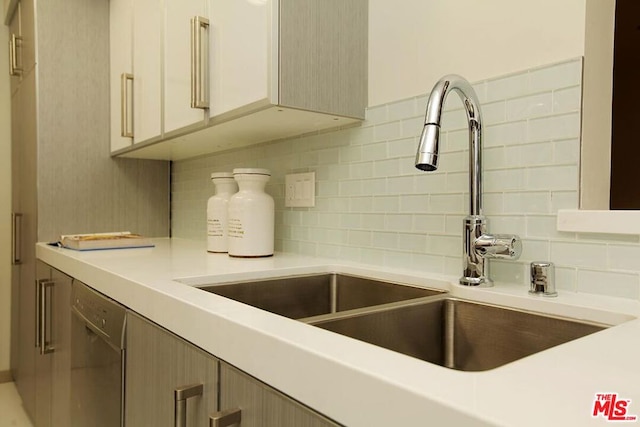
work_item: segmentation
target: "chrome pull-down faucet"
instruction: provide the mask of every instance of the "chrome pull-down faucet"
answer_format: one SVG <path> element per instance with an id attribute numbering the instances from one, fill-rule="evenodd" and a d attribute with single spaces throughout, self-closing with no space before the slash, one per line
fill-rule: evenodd
<path id="1" fill-rule="evenodd" d="M 463 237 L 463 274 L 460 280 L 460 284 L 474 286 L 491 286 L 488 270 L 488 258 L 518 259 L 523 248 L 520 239 L 517 235 L 493 235 L 487 234 L 486 218 L 482 215 L 482 123 L 480 106 L 476 93 L 467 80 L 457 75 L 447 75 L 440 79 L 435 85 L 428 99 L 425 118 L 425 122 L 417 152 L 415 166 L 422 171 L 435 171 L 437 167 L 439 150 L 440 126 L 443 106 L 447 96 L 452 91 L 457 92 L 463 103 L 467 115 L 469 132 L 469 179 L 470 213 L 464 220 Z"/>

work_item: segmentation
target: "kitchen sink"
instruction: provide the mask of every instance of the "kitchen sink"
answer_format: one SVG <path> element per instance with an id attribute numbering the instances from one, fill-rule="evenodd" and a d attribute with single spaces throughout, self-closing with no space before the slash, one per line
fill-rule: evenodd
<path id="1" fill-rule="evenodd" d="M 255 281 L 226 284 L 197 286 L 201 289 L 222 296 L 274 313 L 294 319 L 301 319 L 361 308 L 443 294 L 442 290 L 425 288 L 338 273 L 324 273 L 313 275 L 288 277 Z"/>
<path id="2" fill-rule="evenodd" d="M 468 301 L 451 297 L 440 297 L 435 301 L 410 303 L 403 306 L 358 312 L 346 316 L 309 322 L 315 326 L 443 366 L 462 371 L 482 371 L 492 369 L 541 351 L 604 329 L 610 325 L 583 322 L 515 309 Z"/>

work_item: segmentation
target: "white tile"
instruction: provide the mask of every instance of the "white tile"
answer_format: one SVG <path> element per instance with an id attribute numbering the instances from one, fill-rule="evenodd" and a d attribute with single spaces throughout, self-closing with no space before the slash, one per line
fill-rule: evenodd
<path id="1" fill-rule="evenodd" d="M 582 64 L 580 60 L 573 60 L 573 61 L 557 64 L 531 71 L 529 74 L 529 81 L 531 92 L 537 92 L 572 86 L 580 84 L 582 77 Z"/>
<path id="2" fill-rule="evenodd" d="M 388 214 L 385 218 L 385 229 L 389 231 L 400 232 L 408 232 L 412 231 L 412 225 L 413 219 L 412 215 L 404 214 Z"/>
<path id="3" fill-rule="evenodd" d="M 485 191 L 492 192 L 497 192 L 523 190 L 525 189 L 525 169 L 505 169 L 503 170 L 489 170 L 484 173 L 483 178 Z"/>
<path id="4" fill-rule="evenodd" d="M 365 196 L 363 197 L 353 197 L 349 198 L 350 208 L 350 212 L 357 212 L 364 213 L 371 212 L 373 207 L 373 198 L 370 196 Z"/>
<path id="5" fill-rule="evenodd" d="M 339 194 L 342 196 L 357 196 L 362 195 L 367 193 L 363 193 L 362 184 L 362 180 L 351 180 L 349 181 L 343 181 L 339 183 Z"/>
<path id="6" fill-rule="evenodd" d="M 607 262 L 607 248 L 603 245 L 556 241 L 551 241 L 551 260 L 558 265 L 565 267 L 569 266 L 595 268 L 600 269 L 605 269 Z"/>
<path id="7" fill-rule="evenodd" d="M 482 121 L 485 126 L 501 123 L 507 120 L 507 105 L 504 100 L 500 100 L 495 102 L 483 104 L 481 108 L 482 114 Z"/>
<path id="8" fill-rule="evenodd" d="M 349 239 L 348 241 L 350 245 L 358 246 L 362 247 L 367 246 L 371 246 L 372 237 L 372 233 L 368 231 L 350 230 L 349 233 Z"/>
<path id="9" fill-rule="evenodd" d="M 469 133 L 467 129 L 464 129 L 456 131 L 451 131 L 446 133 L 446 145 L 450 151 L 454 151 L 467 150 L 469 147 Z"/>
<path id="10" fill-rule="evenodd" d="M 339 226 L 347 230 L 360 229 L 361 227 L 361 215 L 356 213 L 348 213 L 339 215 L 340 221 Z"/>
<path id="11" fill-rule="evenodd" d="M 506 110 L 506 116 L 508 121 L 513 121 L 549 115 L 553 109 L 553 101 L 551 92 L 534 95 L 521 98 L 517 98 L 507 101 Z"/>
<path id="12" fill-rule="evenodd" d="M 468 129 L 468 120 L 465 112 L 461 109 L 458 109 L 450 111 L 446 111 L 442 113 L 441 122 L 441 130 L 445 132 L 454 130 L 463 129 Z M 451 99 L 455 97 L 450 97 L 447 99 Z"/>
<path id="13" fill-rule="evenodd" d="M 393 213 L 399 211 L 399 196 L 374 196 L 374 202 L 373 211 L 379 213 Z"/>
<path id="14" fill-rule="evenodd" d="M 494 215 L 488 218 L 488 226 L 492 233 L 497 234 L 515 234 L 521 236 L 526 236 L 526 219 L 524 216 Z"/>
<path id="15" fill-rule="evenodd" d="M 446 258 L 440 255 L 433 255 L 417 253 L 413 253 L 411 257 L 415 269 L 426 271 L 433 272 L 437 274 L 445 274 L 445 260 Z"/>
<path id="16" fill-rule="evenodd" d="M 438 160 L 438 172 L 468 172 L 468 160 L 469 156 L 468 151 L 450 152 L 443 150 Z"/>
<path id="17" fill-rule="evenodd" d="M 555 268 L 556 288 L 573 292 L 577 292 L 577 276 L 578 270 L 574 268 L 569 268 L 556 266 Z"/>
<path id="18" fill-rule="evenodd" d="M 363 187 L 367 190 L 367 194 L 374 195 L 387 195 L 387 182 L 386 178 L 377 178 L 375 179 L 371 179 L 363 180 Z"/>
<path id="19" fill-rule="evenodd" d="M 581 86 L 576 86 L 574 87 L 553 91 L 553 112 L 558 113 L 563 113 L 579 111 L 581 106 Z"/>
<path id="20" fill-rule="evenodd" d="M 434 195 L 430 198 L 429 211 L 431 213 L 455 213 L 463 211 L 464 202 L 462 195 Z"/>
<path id="21" fill-rule="evenodd" d="M 578 270 L 578 275 L 577 288 L 579 292 L 598 294 L 624 298 L 628 298 L 637 300 L 640 295 L 640 276 L 637 274 L 618 273 L 606 271 L 594 271 L 593 270 Z"/>
<path id="22" fill-rule="evenodd" d="M 340 162 L 345 163 L 356 162 L 362 160 L 362 151 L 363 149 L 361 145 L 351 145 L 349 146 L 342 147 L 339 149 L 340 157 Z"/>
<path id="23" fill-rule="evenodd" d="M 551 192 L 528 192 L 526 193 L 508 193 L 504 195 L 504 213 L 515 213 L 520 214 L 524 213 L 531 214 L 547 214 L 551 213 Z"/>
<path id="24" fill-rule="evenodd" d="M 483 197 L 483 213 L 486 215 L 490 215 L 501 214 L 505 212 L 505 199 L 506 195 L 502 193 L 490 193 L 484 192 Z"/>
<path id="25" fill-rule="evenodd" d="M 550 260 L 550 246 L 549 241 L 545 240 L 534 240 L 525 238 L 521 240 L 523 249 L 522 253 L 521 260 L 530 262 L 535 261 L 546 261 Z"/>
<path id="26" fill-rule="evenodd" d="M 539 216 L 527 215 L 527 237 L 542 237 L 550 239 L 552 238 L 556 239 L 561 237 L 559 232 L 557 230 L 555 215 L 549 216 Z"/>
<path id="27" fill-rule="evenodd" d="M 331 197 L 339 195 L 339 187 L 338 182 L 334 181 L 318 181 L 316 184 L 316 191 L 317 189 L 316 197 Z"/>
<path id="28" fill-rule="evenodd" d="M 405 138 L 388 142 L 387 148 L 388 146 L 388 154 L 390 158 L 401 157 L 411 157 L 411 161 L 416 156 L 417 147 L 418 141 L 414 138 Z"/>
<path id="29" fill-rule="evenodd" d="M 386 160 L 381 160 L 374 162 L 374 177 L 385 177 L 398 176 L 400 171 L 399 166 L 399 159 L 390 159 Z"/>
<path id="30" fill-rule="evenodd" d="M 360 145 L 369 144 L 373 141 L 373 137 L 374 127 L 370 126 L 371 127 L 362 127 L 350 129 L 348 130 L 351 132 L 350 139 L 351 143 L 356 145 Z"/>
<path id="31" fill-rule="evenodd" d="M 402 195 L 414 193 L 414 180 L 412 176 L 406 176 L 402 177 L 392 177 L 387 179 L 387 190 L 388 194 L 394 195 L 392 194 Z"/>
<path id="32" fill-rule="evenodd" d="M 368 230 L 376 231 L 383 230 L 385 226 L 385 214 L 383 213 L 378 214 L 370 213 L 366 214 L 362 213 L 361 220 L 362 228 Z"/>
<path id="33" fill-rule="evenodd" d="M 528 121 L 528 135 L 527 140 L 530 142 L 547 141 L 560 139 L 577 138 L 580 136 L 580 115 L 577 113 L 565 114 L 567 115 L 553 116 Z"/>
<path id="34" fill-rule="evenodd" d="M 386 123 L 384 124 L 376 125 L 374 129 L 374 141 L 387 141 L 391 140 L 398 139 L 402 136 L 401 131 L 400 124 L 399 120 L 394 122 Z"/>
<path id="35" fill-rule="evenodd" d="M 495 282 L 511 284 L 522 284 L 522 294 L 525 295 L 528 290 L 526 284 L 529 280 L 529 272 L 528 263 L 508 261 L 498 260 L 491 260 L 491 277 Z"/>
<path id="36" fill-rule="evenodd" d="M 506 147 L 504 149 L 507 163 L 511 166 L 527 167 L 548 165 L 553 163 L 553 158 L 554 152 L 553 147 L 553 143 L 549 142 L 528 144 Z"/>
<path id="37" fill-rule="evenodd" d="M 529 93 L 529 77 L 527 73 L 521 73 L 505 77 L 486 81 L 486 101 L 488 102 L 523 96 Z"/>
<path id="38" fill-rule="evenodd" d="M 439 255 L 452 256 L 461 256 L 462 252 L 462 240 L 453 236 L 433 235 L 428 237 L 427 241 L 428 249 L 429 253 L 434 253 Z"/>
<path id="39" fill-rule="evenodd" d="M 451 193 L 462 193 L 468 190 L 469 186 L 469 176 L 468 172 L 464 172 L 460 173 L 446 173 L 446 192 Z"/>
<path id="40" fill-rule="evenodd" d="M 609 262 L 608 267 L 614 270 L 631 271 L 640 272 L 640 246 L 636 245 L 611 245 L 608 249 Z"/>
<path id="41" fill-rule="evenodd" d="M 519 121 L 517 122 L 510 122 L 502 124 L 485 127 L 485 130 L 483 138 L 483 143 L 485 147 L 501 146 L 506 145 L 523 144 L 527 139 L 527 121 Z"/>
<path id="42" fill-rule="evenodd" d="M 567 140 L 557 141 L 553 143 L 553 151 L 554 155 L 553 162 L 555 164 L 573 164 L 578 165 L 580 158 L 580 139 L 571 139 Z"/>
<path id="43" fill-rule="evenodd" d="M 413 216 L 413 226 L 412 231 L 418 233 L 441 233 L 445 231 L 445 218 L 443 215 L 427 214 L 417 214 Z"/>
<path id="44" fill-rule="evenodd" d="M 390 121 L 398 120 L 410 117 L 413 117 L 417 115 L 417 104 L 415 98 L 412 98 L 393 103 L 388 104 L 388 117 Z"/>
<path id="45" fill-rule="evenodd" d="M 406 195 L 400 198 L 400 212 L 407 213 L 423 213 L 427 212 L 429 199 L 428 196 L 422 195 Z"/>
<path id="46" fill-rule="evenodd" d="M 422 115 L 417 117 L 401 120 L 401 136 L 405 138 L 410 137 L 416 138 L 420 137 L 422 130 L 424 126 L 424 118 Z"/>
<path id="47" fill-rule="evenodd" d="M 350 177 L 356 179 L 369 178 L 373 178 L 373 162 L 361 162 L 359 163 L 352 163 L 348 166 L 350 166 Z"/>
<path id="48" fill-rule="evenodd" d="M 396 249 L 398 246 L 398 234 L 391 232 L 373 232 L 372 235 L 372 246 L 377 249 Z"/>
<path id="49" fill-rule="evenodd" d="M 387 146 L 386 142 L 378 143 L 367 144 L 362 147 L 362 160 L 364 161 L 381 160 L 387 158 Z"/>
<path id="50" fill-rule="evenodd" d="M 422 234 L 415 234 L 403 233 L 397 235 L 398 239 L 397 244 L 398 249 L 406 251 L 421 253 L 426 251 L 427 245 L 427 239 L 426 235 Z"/>
<path id="51" fill-rule="evenodd" d="M 572 191 L 553 191 L 551 194 L 551 206 L 552 212 L 556 212 L 560 209 L 577 209 L 579 205 L 579 199 L 577 189 Z"/>
<path id="52" fill-rule="evenodd" d="M 579 170 L 577 165 L 575 166 L 559 166 L 543 167 L 527 169 L 526 178 L 526 185 L 529 190 L 549 190 L 553 191 L 570 190 L 577 190 L 579 179 Z"/>

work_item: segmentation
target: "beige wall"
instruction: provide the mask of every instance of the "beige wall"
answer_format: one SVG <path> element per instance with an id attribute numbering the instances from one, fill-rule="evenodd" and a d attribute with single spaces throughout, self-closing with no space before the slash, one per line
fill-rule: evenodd
<path id="1" fill-rule="evenodd" d="M 445 1 L 405 0 L 394 2 L 386 0 L 370 0 L 369 105 L 373 106 L 428 92 L 442 75 L 456 73 L 475 81 L 584 55 L 585 0 L 541 0 L 535 1 L 513 0 L 467 0 Z"/>
<path id="2" fill-rule="evenodd" d="M 10 364 L 10 296 L 10 236 L 11 175 L 10 130 L 10 96 L 7 58 L 8 34 L 8 28 L 2 24 L 0 31 L 0 78 L 0 372 L 9 370 Z"/>

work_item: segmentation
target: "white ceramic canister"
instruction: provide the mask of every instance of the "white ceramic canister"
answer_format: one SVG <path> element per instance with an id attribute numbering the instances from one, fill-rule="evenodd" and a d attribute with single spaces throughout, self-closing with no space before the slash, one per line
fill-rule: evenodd
<path id="1" fill-rule="evenodd" d="M 211 179 L 215 187 L 215 194 L 209 198 L 207 205 L 207 252 L 224 253 L 228 252 L 228 235 L 227 231 L 228 213 L 228 203 L 233 194 L 237 192 L 238 188 L 232 173 L 228 172 L 211 173 Z"/>
<path id="2" fill-rule="evenodd" d="M 241 168 L 233 170 L 233 175 L 239 186 L 239 191 L 230 198 L 229 202 L 228 231 L 229 255 L 235 257 L 261 257 L 272 256 L 274 252 L 274 199 L 264 191 L 266 184 L 270 178 L 270 171 L 266 169 L 252 168 Z"/>

